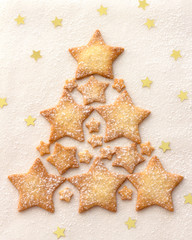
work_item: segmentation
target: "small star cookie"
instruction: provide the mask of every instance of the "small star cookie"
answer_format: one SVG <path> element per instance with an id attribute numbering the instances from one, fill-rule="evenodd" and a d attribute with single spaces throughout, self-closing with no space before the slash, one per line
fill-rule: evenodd
<path id="1" fill-rule="evenodd" d="M 68 178 L 68 181 L 72 183 L 80 192 L 80 196 L 79 211 L 80 213 L 85 211 L 95 206 L 99 206 L 115 213 L 117 209 L 116 196 L 116 192 L 125 180 L 126 176 L 110 172 L 104 165 L 102 161 L 97 157 L 94 161 L 91 167 L 87 173 L 75 176 Z"/>
<path id="2" fill-rule="evenodd" d="M 70 201 L 73 195 L 73 193 L 70 188 L 66 187 L 66 188 L 60 191 L 59 190 L 60 200 L 63 200 L 67 202 L 71 202 Z"/>
<path id="3" fill-rule="evenodd" d="M 137 198 L 136 209 L 137 211 L 152 205 L 157 205 L 162 207 L 170 211 L 174 211 L 173 205 L 172 198 L 171 194 L 174 188 L 182 181 L 183 177 L 179 175 L 173 174 L 165 171 L 159 159 L 155 156 L 153 157 L 152 157 L 148 164 L 147 168 L 142 172 L 133 174 L 128 176 L 129 181 L 134 185 L 138 192 Z"/>
<path id="4" fill-rule="evenodd" d="M 48 144 L 42 141 L 40 141 L 40 145 L 35 148 L 39 151 L 39 152 L 41 156 L 46 155 L 44 154 L 49 154 L 50 153 L 49 146 L 50 148 L 50 144 Z"/>
<path id="5" fill-rule="evenodd" d="M 70 92 L 72 92 L 78 85 L 75 80 L 76 79 L 67 79 L 65 82 L 64 89 L 66 89 Z"/>
<path id="6" fill-rule="evenodd" d="M 148 142 L 140 144 L 141 150 L 141 154 L 149 156 L 151 156 L 151 154 L 154 150 L 155 149 L 151 146 L 150 142 Z"/>
<path id="7" fill-rule="evenodd" d="M 102 146 L 103 142 L 102 144 L 103 137 L 102 136 L 93 134 L 87 141 L 93 148 L 100 146 Z"/>
<path id="8" fill-rule="evenodd" d="M 54 208 L 53 199 L 52 199 L 54 191 L 65 181 L 65 178 L 59 176 L 48 174 L 40 159 L 36 159 L 36 160 L 28 172 L 29 173 L 20 174 L 16 174 L 8 176 L 9 179 L 19 192 L 20 195 L 19 200 L 18 211 L 22 211 L 26 209 L 31 207 L 36 206 L 40 207 L 50 212 L 54 212 Z"/>
<path id="9" fill-rule="evenodd" d="M 113 61 L 124 51 L 124 49 L 119 47 L 113 47 L 106 45 L 99 30 L 96 30 L 96 31 L 93 36 L 89 42 L 86 46 L 78 47 L 69 49 L 69 51 L 74 58 L 75 58 L 78 63 L 78 65 L 76 73 L 76 79 L 81 79 L 88 76 L 95 74 L 101 75 L 101 76 L 112 79 L 113 78 L 112 65 Z"/>
<path id="10" fill-rule="evenodd" d="M 122 79 L 114 79 L 114 84 L 111 86 L 119 92 L 121 92 L 123 88 L 124 90 L 125 87 L 124 80 Z"/>
<path id="11" fill-rule="evenodd" d="M 89 123 L 86 123 L 86 127 L 88 128 L 89 132 L 90 133 L 95 132 L 99 132 L 100 122 L 95 120 L 93 117 Z"/>
<path id="12" fill-rule="evenodd" d="M 81 163 L 85 163 L 89 164 L 91 160 L 93 157 L 94 156 L 90 154 L 88 150 L 84 150 L 84 151 L 78 153 L 79 158 L 79 162 Z"/>
<path id="13" fill-rule="evenodd" d="M 100 82 L 93 76 L 91 76 L 87 82 L 83 85 L 82 85 L 77 88 L 79 92 L 83 95 L 83 100 L 85 105 L 86 105 L 90 104 L 94 102 L 98 102 L 105 103 L 106 101 L 105 95 L 105 91 L 109 84 L 110 83 L 106 83 Z"/>
<path id="14" fill-rule="evenodd" d="M 54 151 L 52 155 L 50 155 L 47 159 L 47 161 L 57 168 L 58 172 L 62 175 L 63 174 L 70 168 L 78 168 L 79 166 L 79 165 L 76 159 L 76 152 L 77 148 L 75 147 L 65 147 L 60 144 L 56 142 L 55 145 Z"/>
<path id="15" fill-rule="evenodd" d="M 124 186 L 123 188 L 118 191 L 118 192 L 120 195 L 122 200 L 131 200 L 132 198 L 133 191 L 132 190 L 127 188 L 127 186 Z"/>
<path id="16" fill-rule="evenodd" d="M 84 139 L 83 127 L 82 126 L 83 122 L 90 114 L 93 110 L 93 108 L 89 106 L 79 105 L 75 103 L 75 102 L 70 95 L 67 90 L 64 90 L 63 94 L 57 106 L 40 112 L 42 116 L 44 116 L 46 119 L 51 124 L 51 128 L 50 143 L 54 142 L 59 139 L 66 136 L 74 138 L 74 139 L 82 142 Z"/>
<path id="17" fill-rule="evenodd" d="M 142 162 L 145 161 L 145 158 L 137 152 L 137 148 L 135 143 L 134 143 L 129 146 L 125 147 L 115 147 L 116 158 L 114 162 L 113 161 L 112 166 L 117 167 L 122 167 L 126 169 L 129 173 L 133 173 L 134 170 L 137 165 Z"/>
<path id="18" fill-rule="evenodd" d="M 121 137 L 125 137 L 137 143 L 140 143 L 141 141 L 139 133 L 139 129 L 138 127 L 141 122 L 150 114 L 150 111 L 142 109 L 133 105 L 133 103 L 129 95 L 125 89 L 116 100 L 113 104 L 96 107 L 95 110 L 103 117 L 106 122 L 106 131 L 104 141 L 108 142 L 117 138 Z"/>
<path id="19" fill-rule="evenodd" d="M 106 146 L 106 147 L 100 149 L 100 158 L 102 159 L 106 159 L 111 160 L 113 156 L 114 152 L 115 153 L 111 148 L 110 146 Z"/>

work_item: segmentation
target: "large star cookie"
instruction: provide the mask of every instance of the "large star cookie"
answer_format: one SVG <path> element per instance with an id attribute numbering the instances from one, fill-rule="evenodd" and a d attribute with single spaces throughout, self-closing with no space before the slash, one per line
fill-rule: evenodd
<path id="1" fill-rule="evenodd" d="M 173 174 L 165 171 L 159 159 L 155 156 L 153 157 L 152 157 L 148 164 L 148 165 L 144 171 L 139 173 L 133 174 L 128 176 L 129 181 L 134 185 L 138 192 L 137 199 L 136 209 L 137 211 L 149 206 L 153 205 L 157 205 L 162 207 L 170 211 L 174 211 L 173 205 L 172 198 L 171 194 L 174 188 L 182 181 L 183 177 L 179 175 Z"/>
<path id="2" fill-rule="evenodd" d="M 66 172 L 69 168 L 78 168 L 79 166 L 79 165 L 76 159 L 76 154 L 77 148 L 75 147 L 65 147 L 58 143 L 55 144 L 54 153 L 47 158 L 47 161 L 51 163 L 52 165 L 56 167 L 58 171 L 61 175 Z"/>
<path id="3" fill-rule="evenodd" d="M 135 143 L 134 143 L 129 146 L 125 147 L 117 147 L 115 148 L 116 158 L 114 162 L 113 161 L 112 166 L 118 167 L 122 167 L 126 169 L 129 173 L 133 173 L 134 170 L 137 165 L 142 162 L 145 161 L 145 158 L 137 152 L 137 148 Z"/>
<path id="4" fill-rule="evenodd" d="M 69 51 L 74 58 L 75 58 L 78 63 L 78 65 L 76 73 L 76 79 L 80 79 L 94 74 L 98 74 L 104 77 L 106 77 L 112 79 L 113 77 L 112 64 L 115 59 L 124 51 L 124 49 L 119 47 L 113 47 L 106 45 L 99 30 L 96 30 L 96 31 L 93 36 L 89 42 L 86 46 L 78 47 L 69 49 Z"/>
<path id="5" fill-rule="evenodd" d="M 88 117 L 93 110 L 93 108 L 89 106 L 79 105 L 75 103 L 75 102 L 70 95 L 67 90 L 64 90 L 63 94 L 57 106 L 40 112 L 42 116 L 43 116 L 50 122 L 51 126 L 51 132 L 49 142 L 53 142 L 61 138 L 66 136 L 71 137 L 79 141 L 84 141 L 84 135 L 82 125 L 83 121 Z"/>
<path id="6" fill-rule="evenodd" d="M 65 178 L 59 176 L 48 174 L 48 173 L 40 160 L 41 159 L 36 159 L 36 160 L 28 172 L 29 173 L 20 174 L 16 174 L 8 176 L 9 179 L 19 192 L 20 196 L 19 199 L 18 210 L 21 211 L 31 207 L 36 206 L 40 207 L 50 212 L 54 212 L 54 208 L 53 199 L 52 201 L 53 194 L 57 187 L 59 187 L 65 180 Z"/>
<path id="7" fill-rule="evenodd" d="M 125 180 L 126 176 L 110 172 L 104 165 L 100 158 L 96 158 L 88 172 L 84 174 L 68 178 L 68 181 L 75 185 L 80 192 L 80 198 L 79 211 L 80 213 L 89 209 L 95 206 L 99 206 L 108 210 L 115 212 L 117 208 L 116 197 L 116 192 L 121 185 Z"/>
<path id="8" fill-rule="evenodd" d="M 141 141 L 139 133 L 139 125 L 150 113 L 150 111 L 142 109 L 133 105 L 133 103 L 129 95 L 125 89 L 116 100 L 113 104 L 109 105 L 100 106 L 94 109 L 103 117 L 106 122 L 106 132 L 104 142 L 108 142 L 115 139 L 119 137 L 125 137 L 137 143 L 140 143 Z"/>
<path id="9" fill-rule="evenodd" d="M 105 103 L 106 101 L 105 95 L 105 91 L 109 84 L 110 83 L 106 83 L 100 82 L 93 76 L 91 76 L 87 82 L 83 85 L 82 85 L 77 88 L 79 92 L 83 95 L 83 100 L 85 105 L 90 104 L 94 102 L 98 102 Z"/>

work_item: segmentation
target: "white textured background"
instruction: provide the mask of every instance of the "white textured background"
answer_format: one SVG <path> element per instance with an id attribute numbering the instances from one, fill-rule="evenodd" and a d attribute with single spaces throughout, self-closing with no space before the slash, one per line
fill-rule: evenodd
<path id="1" fill-rule="evenodd" d="M 109 1 L 83 0 L 0 0 L 0 97 L 7 97 L 8 106 L 0 110 L 0 240 L 51 240 L 57 237 L 52 233 L 59 226 L 65 228 L 66 239 L 91 240 L 127 240 L 151 239 L 162 240 L 178 240 L 189 239 L 192 235 L 192 205 L 184 203 L 184 196 L 192 191 L 192 157 L 191 153 L 192 143 L 192 109 L 191 105 L 192 93 L 192 0 L 148 0 L 149 5 L 145 11 L 138 8 L 138 1 L 134 0 Z M 118 213 L 112 213 L 97 207 L 82 214 L 78 214 L 78 201 L 79 193 L 73 186 L 66 182 L 54 193 L 55 213 L 51 214 L 39 208 L 32 208 L 21 213 L 17 213 L 18 192 L 8 180 L 7 176 L 14 173 L 27 172 L 34 161 L 39 155 L 35 148 L 41 140 L 47 141 L 49 136 L 50 124 L 38 113 L 42 110 L 55 106 L 61 95 L 65 79 L 74 77 L 77 64 L 68 52 L 68 48 L 87 44 L 96 29 L 100 29 L 106 43 L 110 45 L 124 47 L 125 51 L 113 65 L 115 77 L 124 79 L 129 93 L 135 105 L 151 110 L 152 114 L 141 124 L 140 131 L 143 142 L 149 140 L 156 149 L 154 153 L 160 158 L 166 170 L 183 175 L 185 180 L 175 189 L 173 196 L 175 212 L 171 213 L 159 207 L 151 207 L 139 212 L 135 212 L 136 191 L 130 183 L 125 184 L 134 190 L 133 201 L 122 201 L 118 195 Z M 58 192 L 66 186 L 70 186 L 74 191 L 74 197 L 70 203 L 60 202 Z M 94 152 L 86 142 L 80 144 L 74 140 L 66 138 L 58 141 L 66 146 L 77 145 L 78 151 L 87 148 Z M 117 93 L 109 86 L 106 92 L 108 104 L 115 100 Z M 78 173 L 87 171 L 89 167 L 82 163 L 80 169 L 69 170 L 65 176 L 71 176 Z M 171 142 L 171 150 L 164 153 L 158 148 L 162 140 Z M 128 230 L 125 224 L 129 216 L 137 220 L 136 229 Z M 37 118 L 35 126 L 27 127 L 24 120 L 29 114 Z M 141 80 L 148 76 L 153 82 L 150 89 L 142 88 Z M 188 91 L 189 100 L 182 103 L 177 96 L 181 90 Z M 182 58 L 176 62 L 170 55 L 173 49 L 181 50 Z M 42 161 L 50 173 L 58 174 L 55 168 L 46 161 L 46 157 L 41 157 Z M 40 50 L 43 57 L 36 62 L 30 56 L 33 50 Z M 63 19 L 62 26 L 55 29 L 51 22 L 56 16 Z M 147 18 L 154 19 L 156 27 L 149 30 L 144 24 Z M 97 11 L 101 4 L 108 9 L 108 14 L 100 17 Z M 18 26 L 14 20 L 18 15 L 25 16 L 25 24 Z M 125 139 L 112 141 L 111 146 L 125 145 L 130 142 Z M 121 168 L 111 168 L 111 161 L 105 160 L 106 165 L 114 171 L 126 174 L 125 170 Z M 101 133 L 104 133 L 105 126 L 100 116 L 95 111 L 87 121 L 93 116 L 102 121 Z M 78 103 L 82 103 L 82 96 L 76 90 L 72 93 Z M 148 160 L 136 168 L 136 172 L 145 168 Z M 98 77 L 101 81 L 113 81 Z M 85 128 L 86 139 L 90 136 Z M 99 154 L 97 149 L 94 154 Z"/>

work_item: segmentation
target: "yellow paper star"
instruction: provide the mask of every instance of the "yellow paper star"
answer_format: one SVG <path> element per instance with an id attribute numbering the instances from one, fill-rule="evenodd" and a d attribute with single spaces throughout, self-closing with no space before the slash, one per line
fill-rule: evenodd
<path id="1" fill-rule="evenodd" d="M 124 223 L 128 226 L 128 229 L 132 228 L 136 228 L 135 224 L 136 222 L 136 220 L 134 220 L 129 217 L 128 221 Z"/>
<path id="2" fill-rule="evenodd" d="M 142 87 L 149 87 L 150 89 L 150 86 L 152 82 L 152 80 L 151 82 L 147 76 L 146 79 L 142 80 L 141 80 L 143 84 Z"/>
<path id="3" fill-rule="evenodd" d="M 0 98 L 0 108 L 4 108 L 3 107 L 8 105 L 6 101 L 6 98 Z"/>
<path id="4" fill-rule="evenodd" d="M 146 0 L 141 1 L 139 0 L 139 4 L 138 8 L 142 8 L 144 11 L 145 9 L 149 4 L 146 2 Z"/>
<path id="5" fill-rule="evenodd" d="M 63 228 L 57 227 L 57 230 L 53 233 L 57 235 L 57 239 L 59 239 L 61 237 L 65 237 L 64 233 L 65 229 L 66 228 Z"/>
<path id="6" fill-rule="evenodd" d="M 38 51 L 34 51 L 33 49 L 33 54 L 30 56 L 35 59 L 36 62 L 39 58 L 43 58 L 42 57 L 40 54 L 40 50 Z"/>
<path id="7" fill-rule="evenodd" d="M 56 17 L 54 18 L 56 19 L 51 22 L 54 24 L 55 28 L 59 26 L 62 26 L 62 22 L 61 24 L 62 20 L 63 19 L 59 19 Z"/>
<path id="8" fill-rule="evenodd" d="M 192 194 L 190 192 L 188 195 L 184 196 L 185 200 L 185 204 L 190 203 L 188 204 L 192 204 Z"/>
<path id="9" fill-rule="evenodd" d="M 102 4 L 99 9 L 96 10 L 100 13 L 100 16 L 105 15 L 107 15 L 107 7 L 103 7 Z"/>
<path id="10" fill-rule="evenodd" d="M 155 27 L 154 20 L 152 19 L 153 20 L 147 19 L 146 23 L 144 24 L 149 28 L 147 29 L 152 29 L 150 28 Z"/>
<path id="11" fill-rule="evenodd" d="M 14 20 L 16 21 L 18 25 L 23 24 L 24 24 L 24 17 L 21 17 L 19 14 L 18 17 Z"/>
<path id="12" fill-rule="evenodd" d="M 186 92 L 180 91 L 180 94 L 178 96 L 180 99 L 182 103 L 183 101 L 188 99 L 187 93 L 189 92 Z"/>
<path id="13" fill-rule="evenodd" d="M 177 50 L 173 50 L 171 56 L 172 57 L 176 60 L 177 60 L 177 59 L 182 57 L 180 53 L 180 50 L 176 51 Z"/>
<path id="14" fill-rule="evenodd" d="M 27 126 L 32 125 L 34 126 L 35 125 L 34 120 L 35 122 L 36 118 L 33 118 L 30 114 L 26 120 L 25 118 L 25 120 L 27 124 Z"/>
<path id="15" fill-rule="evenodd" d="M 166 152 L 167 150 L 171 150 L 170 145 L 169 147 L 170 143 L 171 142 L 166 142 L 162 141 L 161 146 L 158 147 L 164 151 L 162 152 Z"/>

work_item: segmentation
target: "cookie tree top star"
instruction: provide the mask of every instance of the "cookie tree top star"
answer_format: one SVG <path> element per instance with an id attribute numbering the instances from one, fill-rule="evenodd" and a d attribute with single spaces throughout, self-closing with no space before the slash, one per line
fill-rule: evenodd
<path id="1" fill-rule="evenodd" d="M 95 74 L 101 75 L 101 76 L 112 79 L 113 78 L 112 65 L 113 61 L 124 51 L 124 49 L 120 47 L 113 47 L 106 45 L 99 30 L 96 30 L 96 31 L 93 36 L 89 42 L 86 46 L 78 47 L 69 49 L 69 51 L 74 58 L 75 58 L 78 63 L 78 65 L 76 73 L 76 79 L 81 79 L 88 76 Z"/>

